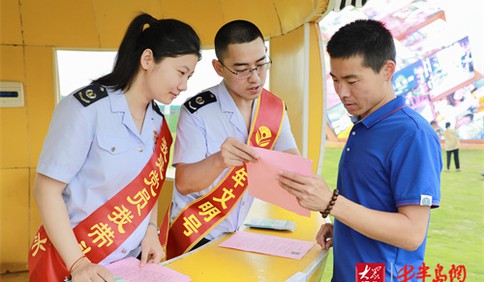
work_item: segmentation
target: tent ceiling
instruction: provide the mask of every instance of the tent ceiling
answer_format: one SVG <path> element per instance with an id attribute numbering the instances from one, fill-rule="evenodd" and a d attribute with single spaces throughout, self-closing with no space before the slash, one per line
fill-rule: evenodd
<path id="1" fill-rule="evenodd" d="M 149 13 L 158 18 L 176 18 L 184 21 L 192 25 L 200 35 L 205 46 L 212 45 L 213 37 L 220 26 L 229 21 L 236 19 L 246 19 L 252 21 L 259 26 L 267 38 L 280 36 L 291 31 L 307 22 L 318 20 L 328 7 L 329 0 L 245 0 L 241 1 L 227 0 L 145 0 L 141 1 L 123 0 L 103 0 L 81 1 L 49 0 L 2 0 L 0 26 L 2 26 L 1 44 L 25 44 L 29 45 L 96 48 L 116 48 L 120 41 L 130 20 L 141 11 Z"/>

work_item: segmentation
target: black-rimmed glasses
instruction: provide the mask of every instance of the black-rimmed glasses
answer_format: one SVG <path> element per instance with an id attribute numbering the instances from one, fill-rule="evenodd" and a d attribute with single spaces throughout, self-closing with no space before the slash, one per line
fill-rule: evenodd
<path id="1" fill-rule="evenodd" d="M 270 58 L 268 58 L 268 61 L 261 64 L 259 64 L 255 67 L 253 68 L 249 68 L 241 70 L 236 71 L 232 70 L 226 66 L 220 61 L 221 65 L 227 69 L 227 70 L 233 74 L 239 79 L 245 79 L 251 76 L 253 71 L 257 71 L 257 74 L 260 76 L 266 71 L 270 69 L 272 62 Z"/>

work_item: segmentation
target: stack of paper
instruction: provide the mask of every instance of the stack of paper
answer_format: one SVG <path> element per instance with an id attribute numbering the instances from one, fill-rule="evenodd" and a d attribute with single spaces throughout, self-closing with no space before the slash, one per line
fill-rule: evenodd
<path id="1" fill-rule="evenodd" d="M 277 178 L 280 171 L 287 171 L 296 172 L 306 176 L 312 176 L 312 160 L 295 155 L 282 152 L 258 148 L 254 148 L 260 156 L 257 162 L 251 162 L 247 163 L 248 181 L 248 190 L 251 195 L 264 201 L 275 204 L 283 208 L 301 215 L 310 216 L 310 211 L 301 207 L 295 197 L 280 186 Z"/>

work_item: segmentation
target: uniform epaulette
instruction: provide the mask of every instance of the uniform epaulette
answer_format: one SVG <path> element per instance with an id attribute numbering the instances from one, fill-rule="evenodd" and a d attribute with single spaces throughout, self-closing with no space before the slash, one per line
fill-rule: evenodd
<path id="1" fill-rule="evenodd" d="M 184 103 L 184 105 L 188 110 L 191 114 L 195 112 L 202 107 L 213 102 L 217 101 L 216 96 L 212 93 L 210 91 L 206 91 L 196 95 Z"/>
<path id="2" fill-rule="evenodd" d="M 104 86 L 96 83 L 95 84 L 91 84 L 84 88 L 77 91 L 74 95 L 81 103 L 82 105 L 86 107 L 99 100 L 103 98 L 108 96 L 108 94 Z"/>
<path id="3" fill-rule="evenodd" d="M 153 100 L 152 102 L 152 106 L 153 110 L 161 116 L 164 117 L 164 116 L 159 107 L 157 103 Z"/>

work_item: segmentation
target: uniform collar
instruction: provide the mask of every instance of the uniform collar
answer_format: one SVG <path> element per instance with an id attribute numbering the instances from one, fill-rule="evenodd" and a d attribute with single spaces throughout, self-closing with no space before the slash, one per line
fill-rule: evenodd
<path id="1" fill-rule="evenodd" d="M 239 111 L 235 102 L 232 97 L 228 91 L 224 82 L 222 81 L 217 87 L 217 99 L 219 99 L 222 111 L 225 112 L 229 112 L 233 113 Z M 256 105 L 257 99 L 253 101 Z"/>
<path id="2" fill-rule="evenodd" d="M 247 137 L 248 133 L 247 127 L 241 113 L 232 97 L 228 91 L 223 81 L 217 86 L 217 99 L 219 99 L 222 112 L 228 113 L 228 118 L 231 124 L 233 124 L 237 129 L 243 136 Z M 251 115 L 253 116 L 256 107 L 253 105 Z M 257 99 L 253 101 L 257 104 Z"/>
<path id="3" fill-rule="evenodd" d="M 116 112 L 130 112 L 127 102 L 125 94 L 120 90 L 116 90 L 118 91 L 109 92 L 108 90 L 111 106 L 111 110 L 113 113 Z M 153 100 L 148 106 L 146 112 L 147 116 L 153 116 L 155 111 L 153 104 L 152 106 Z M 156 115 L 160 115 L 157 112 Z"/>
<path id="4" fill-rule="evenodd" d="M 110 102 L 111 102 L 111 111 L 114 112 L 129 112 L 129 109 L 125 95 L 121 90 L 112 91 L 112 92 L 108 90 Z"/>
<path id="5" fill-rule="evenodd" d="M 146 117 L 144 121 L 143 128 L 141 134 L 139 132 L 130 113 L 129 107 L 125 95 L 120 89 L 116 91 L 108 91 L 111 105 L 111 111 L 114 113 L 118 112 L 123 113 L 122 121 L 124 125 L 144 142 L 149 141 L 149 138 L 152 138 L 152 128 L 159 130 L 152 125 L 151 125 L 157 118 L 153 117 L 162 117 L 157 113 L 156 113 L 151 104 L 147 107 L 146 113 Z"/>

